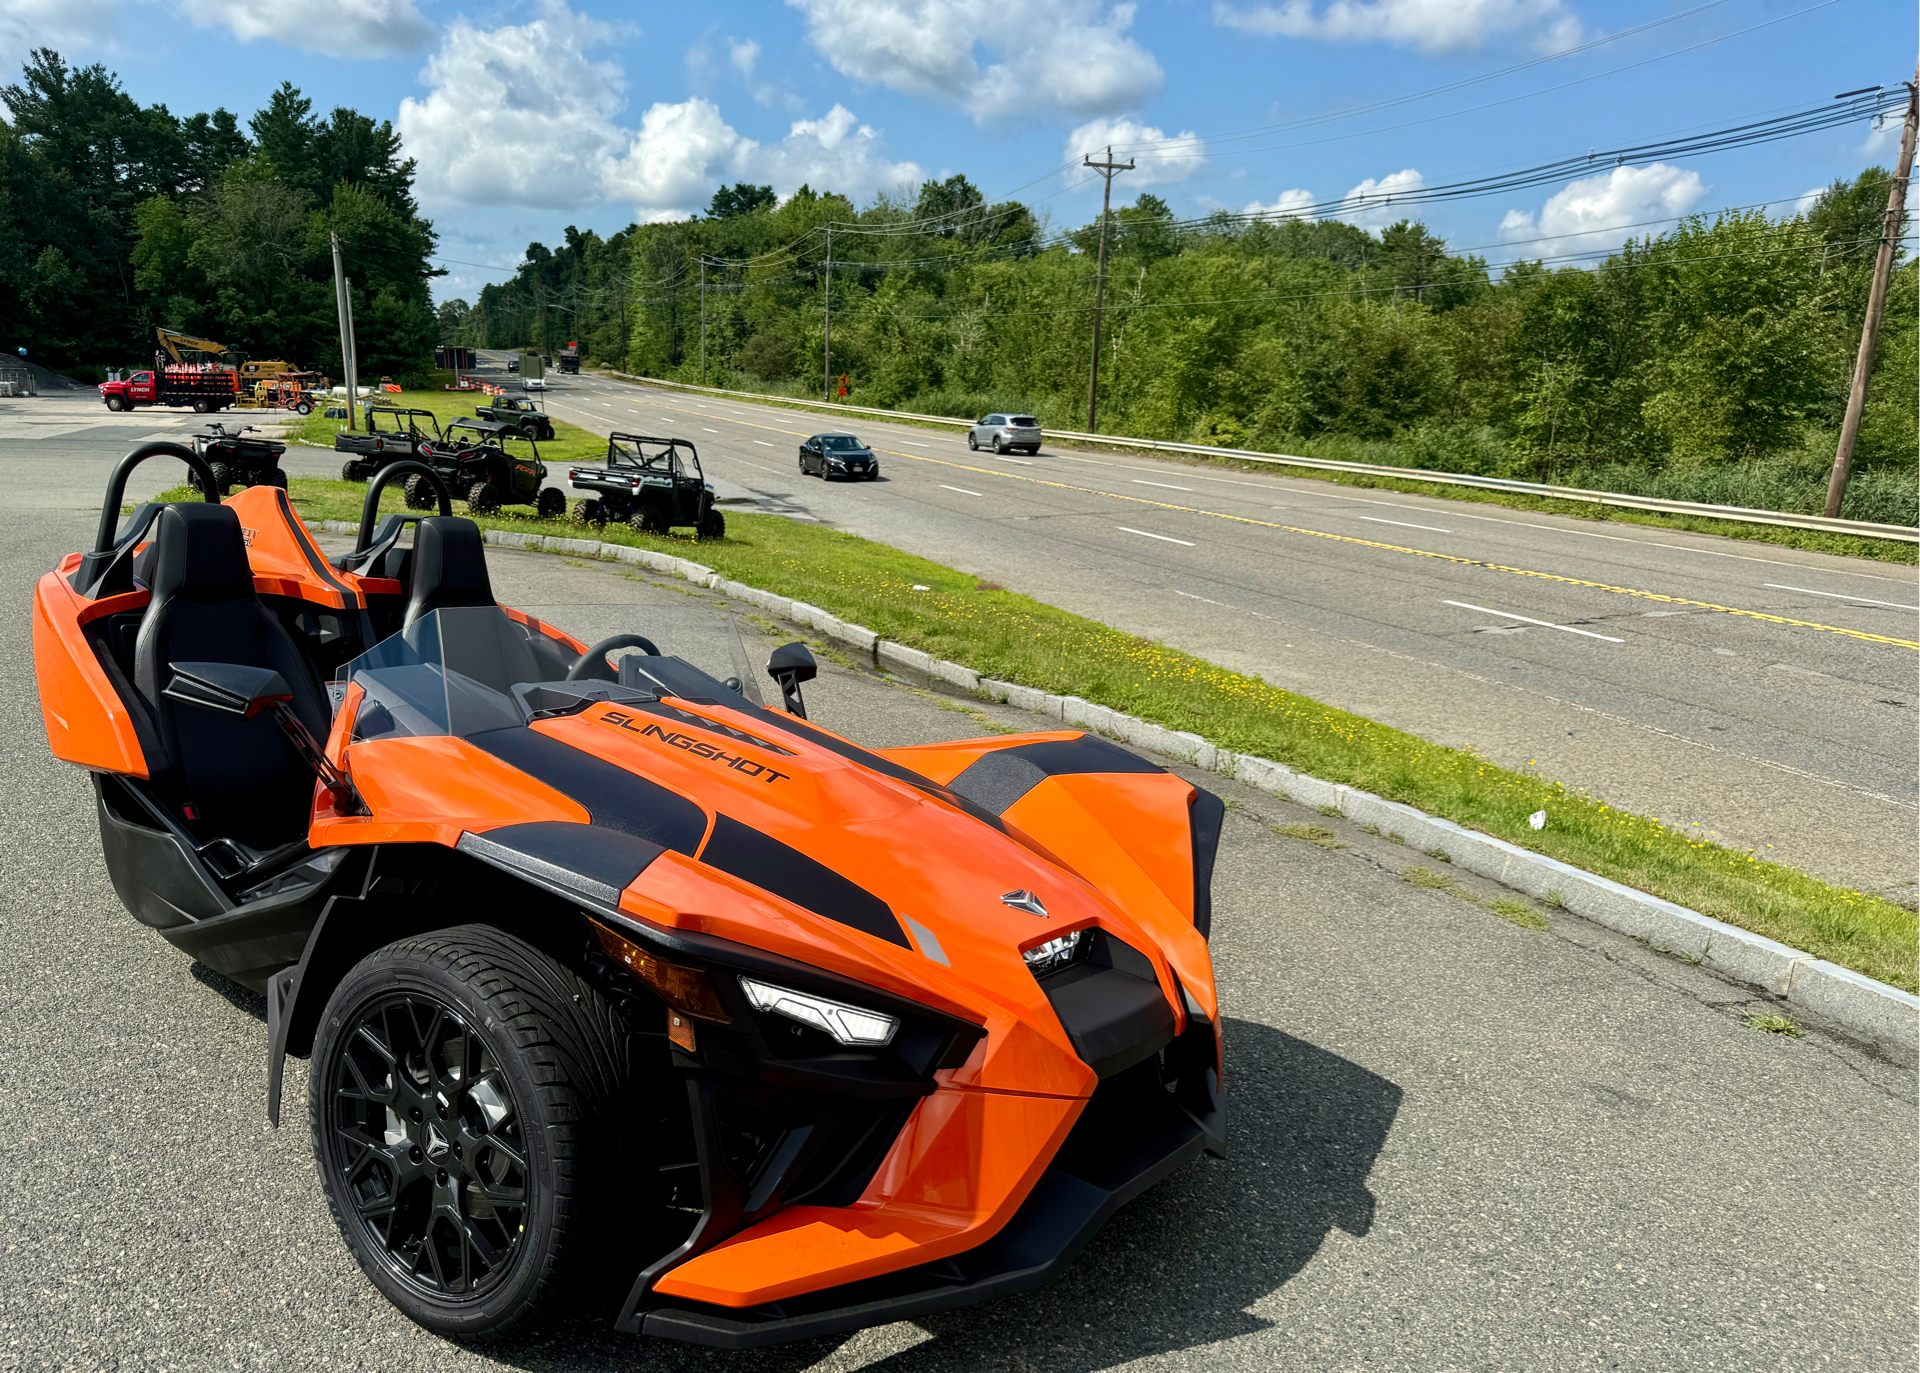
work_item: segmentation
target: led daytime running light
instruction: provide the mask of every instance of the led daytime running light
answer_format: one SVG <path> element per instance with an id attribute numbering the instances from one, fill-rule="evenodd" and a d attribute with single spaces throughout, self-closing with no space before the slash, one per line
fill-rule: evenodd
<path id="1" fill-rule="evenodd" d="M 889 1044 L 899 1027 L 898 1019 L 819 996 L 761 982 L 744 976 L 738 981 L 750 1004 L 756 1009 L 777 1014 L 826 1033 L 839 1045 L 851 1047 L 877 1047 Z"/>
<path id="2" fill-rule="evenodd" d="M 1090 931 L 1082 929 L 1058 937 L 1023 952 L 1022 957 L 1036 977 L 1051 972 L 1074 961 Z"/>

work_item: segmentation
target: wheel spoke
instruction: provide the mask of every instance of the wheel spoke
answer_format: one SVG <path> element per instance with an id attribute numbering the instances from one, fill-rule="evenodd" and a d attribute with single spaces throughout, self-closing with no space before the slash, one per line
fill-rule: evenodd
<path id="1" fill-rule="evenodd" d="M 522 1153 L 510 1142 L 498 1136 L 489 1136 L 486 1142 L 487 1149 L 494 1153 L 502 1155 L 523 1177 L 527 1170 L 527 1162 Z"/>

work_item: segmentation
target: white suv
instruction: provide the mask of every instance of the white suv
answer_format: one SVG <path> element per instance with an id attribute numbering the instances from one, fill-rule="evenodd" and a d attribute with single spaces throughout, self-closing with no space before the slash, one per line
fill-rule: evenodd
<path id="1" fill-rule="evenodd" d="M 996 453 L 1018 451 L 1030 454 L 1038 452 L 1042 439 L 1039 421 L 1032 416 L 996 413 L 987 415 L 969 430 L 967 441 L 969 449 L 976 451 L 984 445 Z"/>

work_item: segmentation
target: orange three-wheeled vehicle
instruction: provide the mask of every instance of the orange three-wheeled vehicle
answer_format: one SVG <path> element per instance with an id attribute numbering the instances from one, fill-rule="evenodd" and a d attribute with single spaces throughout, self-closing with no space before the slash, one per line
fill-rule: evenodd
<path id="1" fill-rule="evenodd" d="M 37 584 L 33 637 L 42 708 L 53 752 L 92 773 L 107 871 L 127 910 L 192 958 L 266 995 L 270 1113 L 277 1122 L 286 1055 L 309 1058 L 308 1106 L 320 1178 L 344 1238 L 370 1280 L 415 1321 L 455 1336 L 523 1327 L 582 1295 L 602 1298 L 624 1329 L 737 1349 L 912 1317 L 1044 1283 L 1121 1204 L 1223 1139 L 1221 1027 L 1207 941 L 1220 800 L 1126 751 L 1071 730 L 872 751 L 807 722 L 800 686 L 814 671 L 801 644 L 773 654 L 780 710 L 738 674 L 719 680 L 635 633 L 588 645 L 494 601 L 478 527 L 449 513 L 376 516 L 385 485 L 431 468 L 403 460 L 373 479 L 355 551 L 329 562 L 276 486 L 253 486 L 218 504 L 211 473 L 189 448 L 148 443 L 113 472 L 93 550 L 69 555 Z M 187 461 L 208 499 L 119 511 L 130 471 L 156 455 Z"/>

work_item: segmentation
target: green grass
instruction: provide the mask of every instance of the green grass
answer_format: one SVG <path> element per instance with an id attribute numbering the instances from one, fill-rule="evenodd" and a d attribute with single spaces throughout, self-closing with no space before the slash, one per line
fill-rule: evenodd
<path id="1" fill-rule="evenodd" d="M 1916 990 L 1916 913 L 1886 900 L 1848 890 L 1794 869 L 1690 836 L 1539 775 L 1502 768 L 1471 751 L 1444 747 L 1006 590 L 982 590 L 980 579 L 880 544 L 793 520 L 729 511 L 727 538 L 710 542 L 641 535 L 625 526 L 607 526 L 597 537 L 693 558 L 735 580 L 812 604 L 892 639 L 1006 680 L 1107 705 L 1173 729 L 1193 731 L 1228 749 L 1279 761 L 1321 779 L 1364 788 L 1789 944 L 1907 990 Z M 362 488 L 345 482 L 295 478 L 289 495 L 307 518 L 359 519 Z M 585 536 L 582 526 L 502 515 L 480 521 L 489 528 Z M 1527 817 L 1544 808 L 1550 823 L 1536 832 Z M 387 492 L 388 505 L 400 509 L 399 492 Z"/>
<path id="2" fill-rule="evenodd" d="M 1354 487 L 1499 506 L 1517 510 L 1561 515 L 1589 521 L 1632 524 L 1702 533 L 1884 562 L 1912 564 L 1920 560 L 1920 545 L 1884 539 L 1597 505 L 1589 502 L 1457 486 L 1447 483 L 1276 465 L 1227 455 L 1170 454 L 1118 444 L 1075 441 L 1074 447 L 1141 453 L 1173 461 L 1219 466 Z M 840 413 L 804 399 L 749 391 L 733 391 L 743 399 L 822 414 Z M 1352 458 L 1387 465 L 1412 466 L 1405 454 L 1372 453 Z M 952 425 L 889 416 L 885 422 L 955 433 Z M 1340 460 L 1347 454 L 1303 452 L 1299 455 Z M 1310 451 L 1316 445 L 1298 445 Z"/>
<path id="3" fill-rule="evenodd" d="M 1546 930 L 1551 928 L 1550 924 L 1529 901 L 1517 898 L 1503 897 L 1489 902 L 1489 909 L 1495 914 L 1523 928 L 1535 930 Z"/>
<path id="4" fill-rule="evenodd" d="M 1343 849 L 1347 846 L 1339 841 L 1333 832 L 1325 827 L 1309 824 L 1269 825 L 1274 834 L 1303 839 L 1329 850 Z"/>
<path id="5" fill-rule="evenodd" d="M 1748 1027 L 1770 1034 L 1792 1038 L 1802 1038 L 1804 1034 L 1802 1027 L 1789 1017 L 1778 1015 L 1748 1014 L 1745 1022 Z"/>

